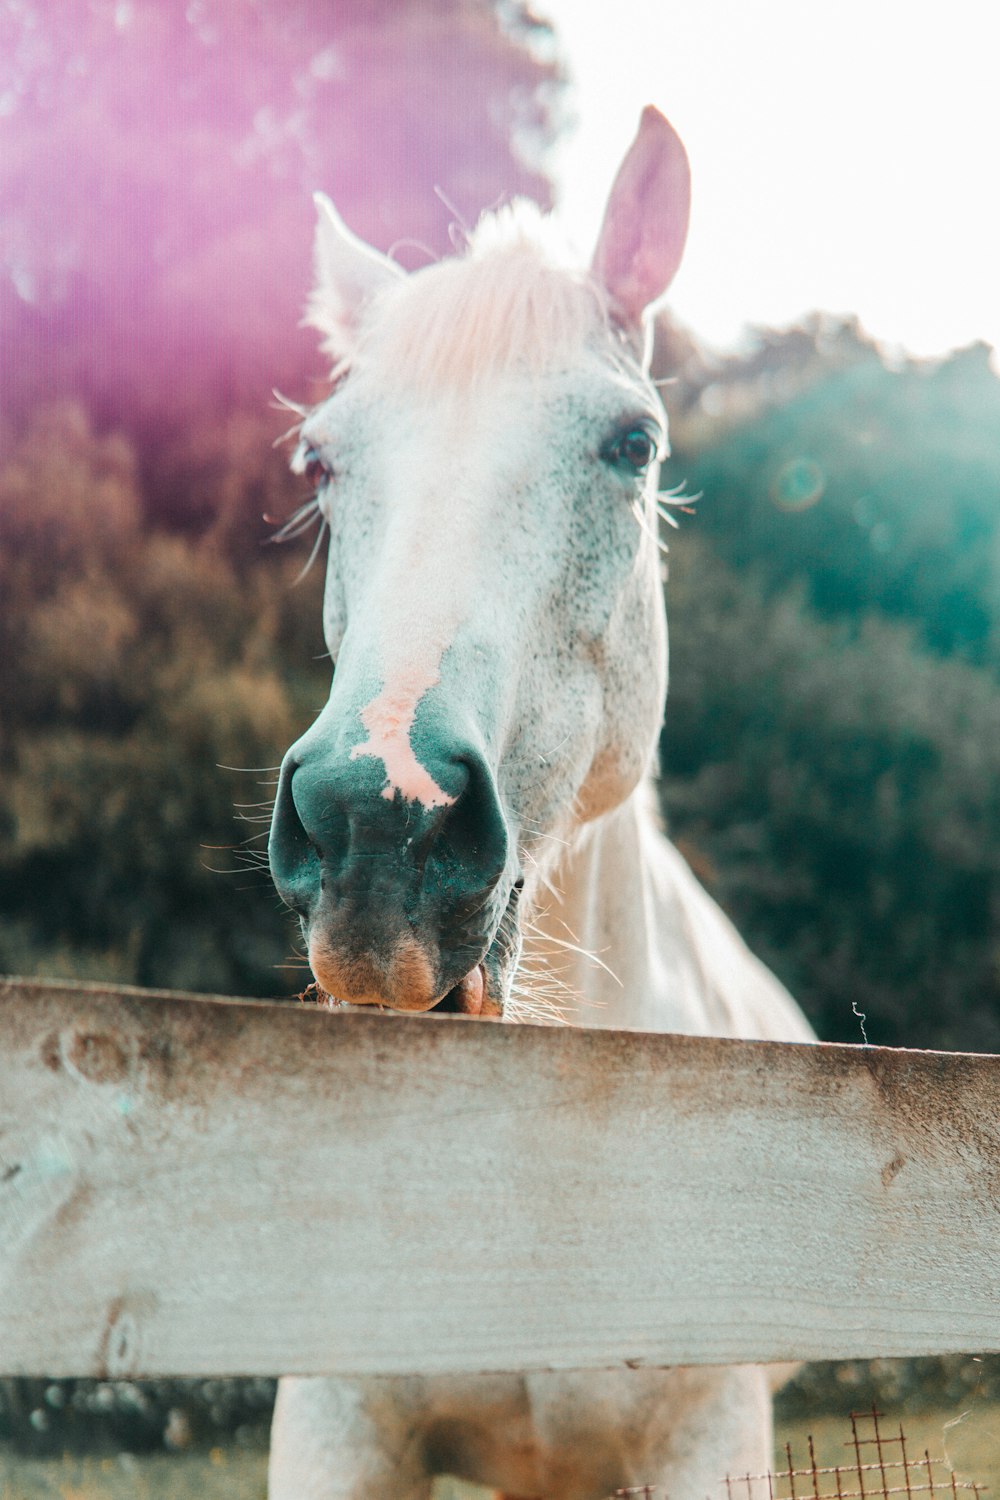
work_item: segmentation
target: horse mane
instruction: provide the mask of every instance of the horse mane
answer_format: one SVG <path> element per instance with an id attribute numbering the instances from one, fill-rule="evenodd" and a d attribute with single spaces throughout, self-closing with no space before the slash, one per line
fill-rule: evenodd
<path id="1" fill-rule="evenodd" d="M 531 203 L 522 200 L 483 217 L 459 255 L 434 263 L 383 289 L 366 308 L 348 364 L 353 368 L 377 367 L 379 378 L 414 385 L 465 387 L 513 370 L 536 374 L 577 364 L 588 340 L 608 322 L 601 291 L 583 270 L 573 267 L 557 239 L 550 220 Z"/>

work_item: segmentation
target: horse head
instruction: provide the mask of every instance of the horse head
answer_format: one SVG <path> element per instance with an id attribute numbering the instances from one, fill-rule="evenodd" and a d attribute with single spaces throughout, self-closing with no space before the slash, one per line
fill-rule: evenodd
<path id="1" fill-rule="evenodd" d="M 684 250 L 690 177 L 683 146 L 663 116 L 648 108 L 611 191 L 591 267 L 574 270 L 554 248 L 549 222 L 523 204 L 485 218 L 461 254 L 409 275 L 351 234 L 326 199 L 318 199 L 317 280 L 309 315 L 336 361 L 332 391 L 303 421 L 293 467 L 314 479 L 330 538 L 324 605 L 324 633 L 335 668 L 329 702 L 283 759 L 270 839 L 270 865 L 279 894 L 299 914 L 316 982 L 341 1002 L 421 1012 L 437 1007 L 486 1016 L 503 1015 L 520 950 L 520 923 L 578 830 L 628 797 L 647 772 L 660 726 L 666 681 L 666 637 L 656 536 L 656 477 L 666 445 L 666 417 L 648 374 L 649 310 L 671 281 Z"/>

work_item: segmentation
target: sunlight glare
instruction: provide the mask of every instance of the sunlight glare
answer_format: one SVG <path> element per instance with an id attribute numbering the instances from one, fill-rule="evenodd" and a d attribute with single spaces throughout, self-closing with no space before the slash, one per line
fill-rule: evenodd
<path id="1" fill-rule="evenodd" d="M 786 325 L 813 308 L 859 315 L 868 332 L 917 354 L 937 354 L 979 338 L 1000 344 L 1000 206 L 995 188 L 999 152 L 997 34 L 990 7 L 973 0 L 957 0 L 944 11 L 903 0 L 770 0 L 753 8 L 734 0 L 692 0 L 655 5 L 633 0 L 602 7 L 573 0 L 546 0 L 537 7 L 554 21 L 575 87 L 570 108 L 580 124 L 556 149 L 553 165 L 568 234 L 587 251 L 594 241 L 608 184 L 647 101 L 663 110 L 683 135 L 692 161 L 695 195 L 687 256 L 670 298 L 677 315 L 710 343 L 732 346 L 746 324 Z"/>

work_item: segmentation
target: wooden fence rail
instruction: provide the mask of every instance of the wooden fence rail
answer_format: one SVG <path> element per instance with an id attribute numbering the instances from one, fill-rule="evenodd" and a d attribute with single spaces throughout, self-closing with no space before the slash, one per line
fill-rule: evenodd
<path id="1" fill-rule="evenodd" d="M 450 1017 L 404 1018 L 93 987 L 0 981 L 0 1371 L 51 1376 L 456 1371 L 904 1355 L 1000 1349 L 1000 1058 L 491 1025 Z"/>

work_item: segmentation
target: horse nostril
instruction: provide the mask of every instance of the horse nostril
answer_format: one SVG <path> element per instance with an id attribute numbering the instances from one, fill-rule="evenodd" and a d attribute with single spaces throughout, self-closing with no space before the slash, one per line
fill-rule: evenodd
<path id="1" fill-rule="evenodd" d="M 305 917 L 315 900 L 318 890 L 322 889 L 321 857 L 318 845 L 307 831 L 299 815 L 292 791 L 292 780 L 298 767 L 295 761 L 287 758 L 281 770 L 273 814 L 268 850 L 272 878 L 282 900 L 300 916 Z"/>
<path id="2" fill-rule="evenodd" d="M 437 837 L 445 845 L 452 858 L 482 885 L 493 885 L 500 879 L 506 866 L 509 842 L 507 826 L 491 772 L 478 755 L 471 753 L 461 760 L 468 781 L 454 803 L 444 814 Z"/>

